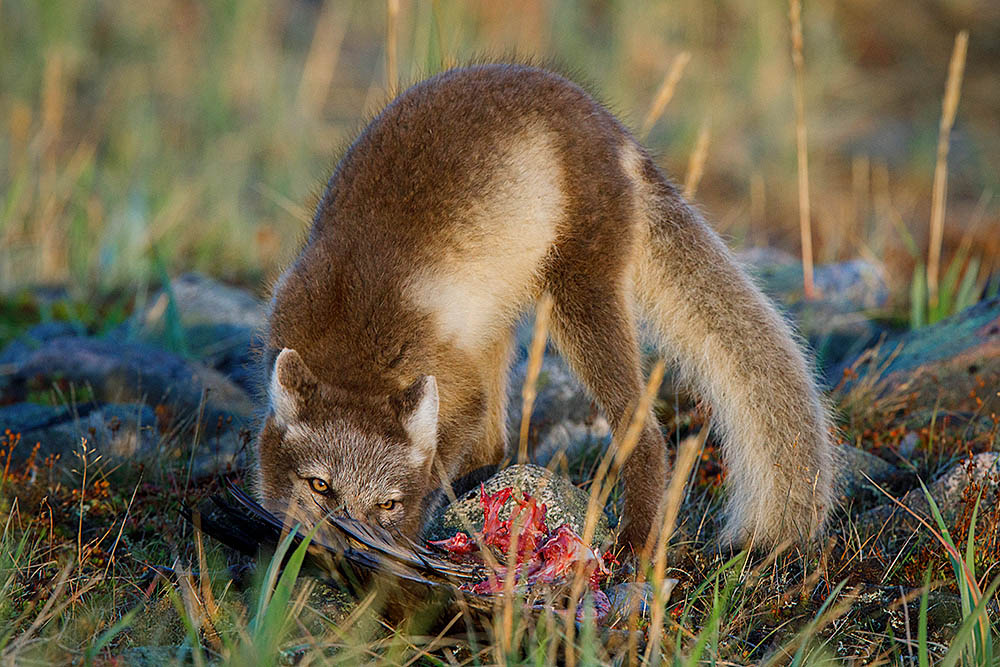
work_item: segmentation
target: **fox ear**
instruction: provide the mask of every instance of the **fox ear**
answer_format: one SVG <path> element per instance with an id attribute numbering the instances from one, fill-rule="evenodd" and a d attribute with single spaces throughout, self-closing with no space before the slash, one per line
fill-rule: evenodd
<path id="1" fill-rule="evenodd" d="M 269 397 L 272 410 L 279 424 L 288 424 L 296 419 L 298 402 L 317 385 L 317 380 L 300 356 L 294 349 L 284 348 L 277 356 L 269 388 Z"/>
<path id="2" fill-rule="evenodd" d="M 439 398 L 435 376 L 421 376 L 408 388 L 390 400 L 411 442 L 410 461 L 415 467 L 423 467 L 429 465 L 436 451 L 437 441 Z"/>

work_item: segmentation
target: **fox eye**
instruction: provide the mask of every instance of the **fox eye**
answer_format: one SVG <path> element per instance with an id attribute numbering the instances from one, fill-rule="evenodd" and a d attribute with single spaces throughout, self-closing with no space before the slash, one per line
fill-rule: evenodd
<path id="1" fill-rule="evenodd" d="M 390 511 L 398 507 L 401 503 L 396 500 L 390 500 L 383 502 L 379 503 L 378 506 L 381 510 Z"/>
<path id="2" fill-rule="evenodd" d="M 310 487 L 313 492 L 325 496 L 330 495 L 331 491 L 329 484 L 325 481 L 319 478 L 310 478 L 308 481 Z"/>

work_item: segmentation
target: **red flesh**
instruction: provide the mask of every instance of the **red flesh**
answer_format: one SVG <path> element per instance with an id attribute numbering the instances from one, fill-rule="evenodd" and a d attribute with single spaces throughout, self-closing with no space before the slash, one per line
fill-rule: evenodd
<path id="1" fill-rule="evenodd" d="M 511 532 L 517 522 L 521 525 L 515 558 L 516 565 L 521 566 L 515 576 L 529 586 L 565 581 L 572 576 L 578 563 L 582 563 L 593 594 L 594 611 L 599 620 L 610 611 L 610 602 L 598 585 L 610 574 L 608 564 L 617 562 L 610 553 L 596 554 L 567 523 L 550 532 L 545 524 L 546 506 L 527 494 L 521 499 L 515 498 L 517 505 L 507 520 L 500 520 L 499 512 L 514 491 L 510 486 L 488 495 L 481 484 L 480 499 L 484 514 L 484 529 L 478 536 L 481 544 L 492 548 L 504 557 L 509 553 Z M 459 531 L 452 538 L 429 543 L 456 555 L 465 555 L 478 550 L 478 543 Z M 506 566 L 502 565 L 500 570 L 483 581 L 470 587 L 471 591 L 480 594 L 495 594 L 503 591 Z M 578 619 L 583 620 L 583 605 L 577 611 Z"/>

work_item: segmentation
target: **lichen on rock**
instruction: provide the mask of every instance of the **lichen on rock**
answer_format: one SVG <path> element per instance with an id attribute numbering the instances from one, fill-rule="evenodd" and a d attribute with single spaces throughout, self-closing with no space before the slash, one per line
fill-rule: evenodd
<path id="1" fill-rule="evenodd" d="M 539 466 L 525 464 L 511 466 L 501 471 L 482 484 L 487 494 L 495 493 L 507 487 L 529 494 L 547 507 L 546 519 L 549 526 L 558 526 L 566 523 L 579 534 L 583 534 L 587 511 L 589 494 L 573 485 L 569 480 Z M 454 535 L 456 531 L 482 531 L 484 519 L 480 498 L 480 488 L 469 491 L 437 513 L 425 531 L 426 536 L 431 539 L 445 539 Z M 612 536 L 607 518 L 602 511 L 599 515 L 592 545 L 599 546 L 608 542 Z M 513 497 L 506 501 L 499 514 L 501 520 L 508 519 L 516 503 Z"/>

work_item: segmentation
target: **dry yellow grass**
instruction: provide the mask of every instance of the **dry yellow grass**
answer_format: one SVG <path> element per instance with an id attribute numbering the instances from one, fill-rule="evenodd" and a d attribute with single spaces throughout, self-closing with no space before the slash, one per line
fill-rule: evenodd
<path id="1" fill-rule="evenodd" d="M 626 115 L 636 100 L 655 98 L 638 128 L 669 172 L 682 173 L 686 148 L 695 137 L 684 183 L 689 197 L 699 191 L 712 219 L 730 225 L 739 243 L 741 213 L 748 209 L 755 240 L 802 247 L 804 265 L 847 257 L 839 224 L 848 219 L 866 256 L 886 261 L 905 281 L 909 267 L 889 261 L 911 221 L 925 215 L 927 165 L 907 153 L 885 155 L 847 130 L 887 120 L 915 127 L 920 109 L 894 108 L 891 99 L 937 99 L 899 66 L 866 66 L 849 40 L 863 33 L 876 56 L 906 59 L 881 30 L 863 30 L 813 3 L 807 16 L 793 0 L 793 72 L 789 72 L 783 6 L 725 0 L 721 3 L 593 3 L 587 8 L 568 0 L 518 0 L 515 10 L 489 0 L 411 2 L 235 3 L 229 15 L 215 6 L 154 0 L 132 11 L 108 13 L 83 0 L 51 6 L 56 19 L 39 33 L 29 3 L 0 3 L 0 54 L 12 79 L 0 92 L 0 281 L 6 287 L 40 280 L 135 288 L 151 276 L 146 266 L 152 246 L 162 250 L 171 270 L 198 268 L 256 284 L 288 254 L 311 215 L 306 201 L 332 167 L 330 154 L 401 78 L 435 71 L 481 53 L 554 57 L 575 68 Z M 975 134 L 996 113 L 990 92 L 996 66 L 970 50 L 964 32 L 956 39 L 942 109 L 926 257 L 938 267 L 960 237 L 959 249 L 980 248 L 976 234 L 998 220 L 990 197 L 968 197 L 988 189 L 996 130 Z M 850 525 L 833 539 L 845 569 L 826 571 L 805 557 L 760 564 L 741 583 L 742 606 L 721 614 L 718 634 L 746 642 L 776 599 L 795 616 L 763 619 L 765 633 L 809 620 L 821 576 L 831 581 L 853 573 L 849 565 L 884 558 L 876 542 Z M 386 659 L 412 664 L 435 650 L 434 659 L 449 662 L 529 659 L 516 651 L 538 629 L 518 624 L 511 595 L 499 604 L 496 637 L 505 637 L 503 651 L 444 638 L 458 616 L 434 637 L 414 637 L 380 624 L 389 641 L 363 626 L 376 596 L 366 597 L 345 621 L 329 627 L 329 637 L 301 636 L 313 645 L 304 662 L 321 661 L 331 645 L 356 660 Z M 85 543 L 83 485 L 80 499 L 58 505 L 82 513 L 63 521 L 67 567 L 46 580 L 50 594 L 14 622 L 20 632 L 1 654 L 12 661 L 43 642 L 43 632 L 95 605 L 90 593 L 113 579 L 130 592 L 140 591 L 139 578 L 121 574 L 129 549 L 114 550 L 95 575 L 81 575 L 104 537 Z M 176 582 L 184 611 L 213 646 L 212 610 L 224 603 L 208 586 L 205 552 L 197 542 L 200 582 L 182 571 Z M 984 165 L 965 163 L 948 202 L 948 150 L 963 75 L 969 82 L 962 103 L 964 138 L 985 156 Z M 563 620 L 546 614 L 542 627 L 552 639 L 540 654 L 552 664 L 565 646 L 569 663 L 602 646 L 579 640 L 569 611 Z M 659 608 L 654 632 L 671 631 L 687 652 L 701 639 L 699 623 L 713 605 L 688 589 L 682 603 L 696 608 L 693 618 L 675 623 Z M 590 492 L 594 507 L 606 503 L 617 475 L 616 460 L 630 448 L 628 435 L 604 457 Z M 810 190 L 804 99 L 836 103 L 845 117 L 809 123 L 814 187 Z M 864 629 L 858 634 L 874 648 L 858 662 L 887 662 L 900 655 L 895 641 Z M 139 596 L 119 595 L 87 630 L 109 628 Z M 736 664 L 765 657 L 757 645 L 751 658 L 710 638 L 711 660 Z M 670 484 L 673 498 L 689 475 L 683 472 L 698 441 L 685 440 Z M 950 20 L 920 23 L 930 45 L 955 24 L 953 8 L 940 6 Z M 809 635 L 776 642 L 775 662 L 787 661 Z M 682 509 L 710 516 L 719 506 L 708 492 Z M 689 577 L 700 582 L 713 574 L 700 554 Z M 660 590 L 663 563 L 659 548 L 652 557 L 652 580 Z M 706 100 L 721 100 L 711 108 L 713 152 L 709 163 Z M 668 498 L 662 534 L 668 536 L 678 511 Z M 802 30 L 809 34 L 810 77 L 804 77 Z M 131 491 L 114 546 L 118 546 L 137 492 Z M 936 67 L 935 50 L 920 48 L 920 65 Z M 29 513 L 15 502 L 8 521 L 12 527 Z M 76 645 L 59 630 L 49 637 L 51 645 Z M 816 628 L 843 613 L 839 603 L 817 621 Z M 246 642 L 245 615 L 229 639 Z M 908 16 L 896 15 L 892 25 L 910 31 Z M 985 28 L 972 16 L 974 45 Z M 50 506 L 47 554 L 53 554 Z M 297 613 L 305 602 L 300 595 L 290 607 Z M 966 232 L 959 227 L 974 206 Z M 982 264 L 996 266 L 995 250 Z M 170 548 L 187 537 L 180 529 Z M 554 625 L 565 619 L 565 635 Z"/>
<path id="2" fill-rule="evenodd" d="M 793 248 L 802 244 L 806 206 L 798 207 L 797 170 L 787 162 L 799 140 L 785 128 L 797 118 L 792 98 L 831 100 L 839 111 L 809 129 L 809 217 L 813 262 L 842 259 L 855 253 L 854 235 L 839 231 L 857 223 L 858 159 L 891 164 L 893 195 L 907 219 L 924 214 L 927 191 L 925 157 L 911 140 L 911 154 L 884 155 L 858 128 L 879 128 L 890 98 L 922 99 L 925 78 L 900 78 L 905 55 L 892 51 L 894 35 L 875 35 L 873 49 L 886 48 L 901 64 L 875 74 L 859 58 L 849 12 L 832 18 L 815 5 L 800 20 L 807 37 L 810 64 L 824 75 L 796 80 L 784 38 L 788 5 L 753 5 L 745 0 L 726 0 L 715 9 L 691 1 L 675 7 L 625 1 L 615 12 L 601 3 L 586 11 L 570 0 L 519 0 L 514 8 L 483 0 L 367 3 L 326 1 L 289 6 L 250 0 L 225 12 L 156 0 L 133 12 L 106 13 L 92 0 L 60 5 L 44 38 L 32 4 L 5 3 L 1 55 L 12 77 L 0 93 L 0 165 L 0 279 L 6 285 L 67 281 L 81 290 L 137 284 L 156 277 L 149 263 L 153 245 L 171 270 L 197 269 L 259 285 L 275 273 L 294 250 L 310 199 L 332 167 L 332 155 L 399 80 L 405 82 L 474 57 L 513 55 L 566 64 L 627 118 L 643 98 L 653 102 L 637 116 L 636 128 L 669 173 L 681 174 L 704 117 L 712 115 L 712 143 L 722 146 L 705 170 L 699 202 L 736 244 L 751 241 Z M 963 135 L 984 158 L 952 174 L 950 210 L 957 213 L 975 205 L 968 199 L 994 184 L 995 133 L 981 131 L 996 89 L 982 75 L 994 68 L 972 47 L 963 104 Z M 914 262 L 875 214 L 868 226 L 877 238 L 860 238 L 898 276 L 910 277 Z M 946 260 L 952 250 L 950 227 L 944 224 L 940 253 Z M 983 266 L 994 264 L 1000 247 L 986 243 Z M 909 124 L 920 110 L 908 106 L 897 119 Z M 936 211 L 945 200 L 938 176 Z M 985 219 L 997 221 L 994 204 Z M 136 39 L 146 48 L 127 48 Z"/>
<path id="3" fill-rule="evenodd" d="M 549 321 L 553 304 L 551 294 L 545 293 L 539 300 L 536 307 L 532 341 L 530 345 L 527 370 L 522 392 L 522 412 L 519 433 L 517 463 L 528 463 L 528 442 L 531 412 L 537 395 L 537 382 L 544 359 L 544 354 L 548 333 Z"/>
<path id="4" fill-rule="evenodd" d="M 815 296 L 812 234 L 809 183 L 808 164 L 807 135 L 805 116 L 805 98 L 803 39 L 801 16 L 801 0 L 790 0 L 790 16 L 792 40 L 792 56 L 795 72 L 795 82 L 794 86 L 797 168 L 798 177 L 799 219 L 804 287 L 805 298 L 809 299 Z"/>
<path id="5" fill-rule="evenodd" d="M 299 83 L 297 97 L 298 105 L 309 114 L 315 117 L 321 113 L 326 102 L 337 69 L 340 54 L 349 23 L 354 3 L 352 1 L 338 2 L 327 0 L 317 20 Z"/>
<path id="6" fill-rule="evenodd" d="M 945 93 L 943 98 L 933 184 L 927 269 L 928 299 L 931 307 L 936 307 L 938 299 L 940 263 L 945 217 L 947 182 L 947 161 L 949 149 L 949 140 L 958 105 L 968 44 L 968 31 L 962 31 L 956 37 L 950 63 Z"/>
<path id="7" fill-rule="evenodd" d="M 670 67 L 666 73 L 642 123 L 639 134 L 640 138 L 645 139 L 660 117 L 673 97 L 684 71 L 691 58 L 690 52 L 682 50 L 673 60 Z"/>
<path id="8" fill-rule="evenodd" d="M 690 157 L 689 163 L 684 182 L 684 196 L 689 200 L 693 199 L 704 172 L 705 163 L 707 159 L 710 136 L 710 122 L 707 117 L 700 126 L 694 149 Z"/>
<path id="9" fill-rule="evenodd" d="M 398 62 L 398 42 L 399 0 L 387 0 L 386 38 L 385 42 L 386 48 L 385 62 L 386 66 L 386 88 L 390 95 L 394 95 L 397 91 L 399 79 Z"/>

